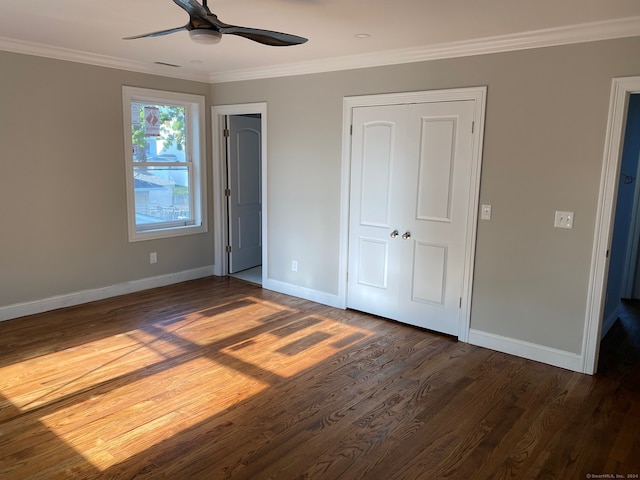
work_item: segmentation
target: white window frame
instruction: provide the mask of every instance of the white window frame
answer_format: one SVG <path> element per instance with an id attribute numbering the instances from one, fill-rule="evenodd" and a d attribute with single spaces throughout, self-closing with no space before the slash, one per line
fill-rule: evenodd
<path id="1" fill-rule="evenodd" d="M 122 90 L 124 126 L 124 138 L 127 194 L 128 229 L 129 241 L 132 242 L 202 233 L 207 232 L 206 189 L 205 116 L 205 96 L 124 86 Z M 137 228 L 136 223 L 134 179 L 134 168 L 136 164 L 133 160 L 131 102 L 185 106 L 186 146 L 187 162 L 191 164 L 190 191 L 192 219 L 180 225 L 172 224 L 160 224 L 155 228 Z"/>

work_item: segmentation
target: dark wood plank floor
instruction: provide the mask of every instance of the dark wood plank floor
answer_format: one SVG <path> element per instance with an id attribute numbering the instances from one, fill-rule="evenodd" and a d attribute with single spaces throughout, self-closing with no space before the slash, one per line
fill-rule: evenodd
<path id="1" fill-rule="evenodd" d="M 591 377 L 461 343 L 453 339 L 359 313 L 338 310 L 267 291 L 233 278 L 209 278 L 0 323 L 0 479 L 151 478 L 332 479 L 577 479 L 617 474 L 636 479 L 640 473 L 640 368 L 636 331 L 618 322 L 603 346 L 601 374 Z"/>

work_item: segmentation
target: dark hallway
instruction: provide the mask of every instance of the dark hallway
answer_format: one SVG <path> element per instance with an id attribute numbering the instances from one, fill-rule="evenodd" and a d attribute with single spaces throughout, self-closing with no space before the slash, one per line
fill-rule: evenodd
<path id="1" fill-rule="evenodd" d="M 602 341 L 601 346 L 598 372 L 598 376 L 615 377 L 621 376 L 622 383 L 626 388 L 640 393 L 640 300 L 634 300 L 622 299 L 619 317 Z"/>

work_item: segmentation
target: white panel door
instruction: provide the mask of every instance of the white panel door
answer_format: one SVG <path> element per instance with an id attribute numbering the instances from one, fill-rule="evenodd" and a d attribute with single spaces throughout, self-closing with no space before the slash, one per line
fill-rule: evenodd
<path id="1" fill-rule="evenodd" d="M 261 118 L 252 116 L 229 115 L 228 159 L 229 181 L 229 243 L 231 250 L 229 257 L 229 273 L 234 273 L 260 265 L 262 261 L 261 202 Z"/>
<path id="2" fill-rule="evenodd" d="M 355 108 L 353 120 L 348 295 L 348 307 L 357 309 L 421 327 L 449 334 L 458 334 L 459 307 L 463 288 L 472 154 L 472 126 L 475 102 L 468 100 L 389 106 Z M 393 140 L 387 140 L 382 130 L 372 130 L 372 125 L 394 125 Z M 371 219 L 376 219 L 380 223 L 373 228 Z M 369 281 L 384 278 L 384 282 Z"/>
<path id="3" fill-rule="evenodd" d="M 350 212 L 348 302 L 351 308 L 393 318 L 398 309 L 399 287 L 397 280 L 401 267 L 397 260 L 401 244 L 397 240 L 403 205 L 402 182 L 403 168 L 400 164 L 406 157 L 404 150 L 407 127 L 406 107 L 402 106 L 385 106 L 381 107 L 363 107 L 354 109 L 354 128 L 352 140 L 351 189 Z"/>
<path id="4" fill-rule="evenodd" d="M 404 245 L 402 262 L 406 269 L 400 280 L 403 322 L 449 334 L 458 334 L 460 306 L 463 288 L 469 199 L 471 184 L 471 165 L 473 140 L 472 129 L 475 101 L 464 101 L 417 104 L 408 106 L 409 124 L 407 143 L 409 160 L 404 164 L 408 170 L 406 176 L 411 183 L 406 185 L 405 215 L 403 229 L 411 235 L 403 241 Z"/>

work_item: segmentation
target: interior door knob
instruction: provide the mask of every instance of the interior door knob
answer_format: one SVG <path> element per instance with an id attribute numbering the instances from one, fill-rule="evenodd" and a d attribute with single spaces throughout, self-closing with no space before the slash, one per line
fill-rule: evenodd
<path id="1" fill-rule="evenodd" d="M 391 238 L 396 238 L 399 234 L 398 230 L 395 230 L 390 234 Z"/>
<path id="2" fill-rule="evenodd" d="M 408 231 L 406 232 L 402 235 L 402 237 L 405 241 L 406 240 L 410 238 L 411 237 L 411 233 Z"/>

